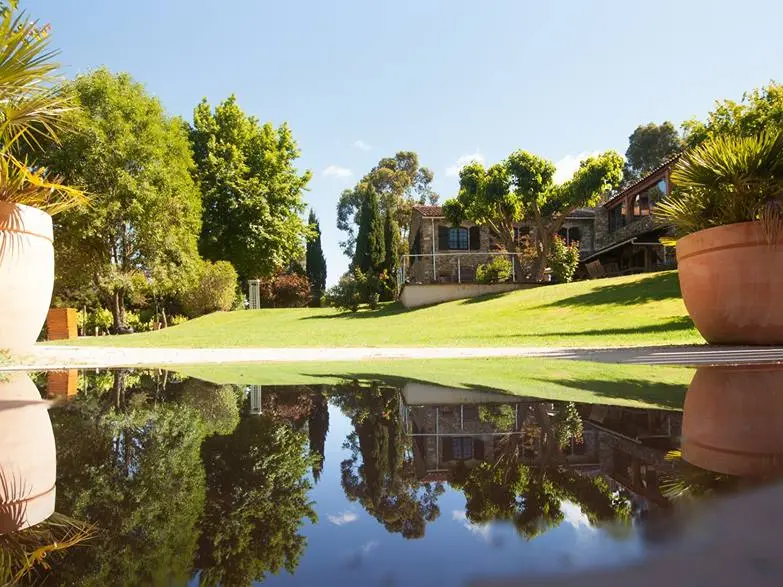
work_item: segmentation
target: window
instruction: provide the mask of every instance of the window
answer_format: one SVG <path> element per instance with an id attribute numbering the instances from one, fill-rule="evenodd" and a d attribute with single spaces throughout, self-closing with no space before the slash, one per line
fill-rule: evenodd
<path id="1" fill-rule="evenodd" d="M 646 193 L 636 195 L 634 199 L 633 214 L 634 219 L 638 219 L 642 217 L 650 215 L 650 202 L 648 192 L 644 192 Z"/>
<path id="2" fill-rule="evenodd" d="M 570 227 L 568 228 L 561 228 L 559 232 L 558 231 L 558 236 L 569 246 L 574 243 L 579 243 L 581 239 L 581 230 L 577 227 Z"/>
<path id="3" fill-rule="evenodd" d="M 448 244 L 448 248 L 452 250 L 468 250 L 469 246 L 469 232 L 467 228 L 456 227 L 456 228 L 449 228 Z"/>
<path id="4" fill-rule="evenodd" d="M 621 205 L 616 206 L 609 211 L 609 231 L 614 232 L 626 225 L 626 206 L 624 201 Z"/>
<path id="5" fill-rule="evenodd" d="M 454 459 L 461 460 L 466 460 L 474 458 L 474 445 L 473 438 L 467 437 L 457 437 L 452 439 L 452 454 Z"/>

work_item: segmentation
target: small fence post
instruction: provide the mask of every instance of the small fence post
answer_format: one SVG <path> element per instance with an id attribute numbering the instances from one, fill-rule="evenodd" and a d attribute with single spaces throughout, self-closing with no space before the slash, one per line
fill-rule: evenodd
<path id="1" fill-rule="evenodd" d="M 514 283 L 516 282 L 515 267 L 515 260 L 513 252 L 511 255 L 512 271 L 512 282 Z"/>
<path id="2" fill-rule="evenodd" d="M 457 268 L 458 278 L 458 283 L 461 284 L 461 259 L 459 255 L 457 258 L 458 264 Z"/>

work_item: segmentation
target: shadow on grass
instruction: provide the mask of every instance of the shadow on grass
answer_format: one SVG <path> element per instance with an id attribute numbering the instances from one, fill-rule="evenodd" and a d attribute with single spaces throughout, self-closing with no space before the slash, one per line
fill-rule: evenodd
<path id="1" fill-rule="evenodd" d="M 604 381 L 589 379 L 565 379 L 557 381 L 559 385 L 577 390 L 589 391 L 607 399 L 615 399 L 619 398 L 652 404 L 674 410 L 682 410 L 685 394 L 687 390 L 687 385 L 660 383 L 639 379 L 628 379 Z M 545 383 L 552 383 L 544 378 L 536 380 Z"/>
<path id="2" fill-rule="evenodd" d="M 551 379 L 531 377 L 528 381 L 595 393 L 599 398 L 606 398 L 605 402 L 595 402 L 601 404 L 613 405 L 627 401 L 649 404 L 650 409 L 682 410 L 687 385 L 667 384 L 641 379 L 604 380 L 583 378 L 563 379 Z M 437 381 L 384 374 L 360 372 L 334 373 L 329 376 L 350 381 L 374 382 L 402 389 L 408 383 L 413 383 L 450 389 L 454 388 Z M 535 395 L 531 388 L 531 395 L 526 395 L 523 390 L 514 390 L 471 383 L 460 383 L 458 389 L 488 393 L 500 393 L 512 397 L 556 401 L 573 401 L 566 397 L 543 397 Z M 322 374 L 306 374 L 311 377 L 322 377 Z"/>
<path id="3" fill-rule="evenodd" d="M 596 281 L 596 290 L 556 301 L 541 307 L 569 307 L 611 305 L 635 305 L 653 301 L 658 301 L 682 297 L 681 296 L 677 272 L 668 272 L 650 276 L 640 280 L 627 283 L 601 285 L 601 281 Z"/>
<path id="4" fill-rule="evenodd" d="M 475 304 L 493 300 L 498 299 L 507 295 L 515 292 L 511 291 L 506 292 L 500 292 L 487 294 L 470 298 L 464 299 L 459 301 L 460 305 L 464 305 Z"/>
<path id="5" fill-rule="evenodd" d="M 422 308 L 407 309 L 399 302 L 389 302 L 375 310 L 363 308 L 356 312 L 352 312 L 348 310 L 335 314 L 326 316 L 317 315 L 313 316 L 306 316 L 299 319 L 304 320 L 321 320 L 378 318 L 412 312 Z"/>
<path id="6" fill-rule="evenodd" d="M 662 323 L 635 327 L 580 330 L 569 331 L 511 334 L 483 337 L 488 339 L 497 338 L 536 338 L 552 336 L 566 337 L 587 336 L 618 335 L 650 334 L 659 333 L 674 333 L 685 332 L 696 328 L 689 316 L 681 317 Z"/>

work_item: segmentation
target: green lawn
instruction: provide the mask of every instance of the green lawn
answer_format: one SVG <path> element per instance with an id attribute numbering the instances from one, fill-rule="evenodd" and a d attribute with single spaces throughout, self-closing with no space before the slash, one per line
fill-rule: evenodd
<path id="1" fill-rule="evenodd" d="M 204 365 L 175 367 L 182 374 L 217 383 L 268 385 L 306 385 L 333 384 L 349 380 L 378 381 L 401 386 L 410 381 L 455 388 L 492 390 L 546 399 L 652 408 L 681 409 L 685 392 L 694 372 L 692 368 L 659 366 L 605 364 L 565 360 L 494 358 L 490 359 L 429 360 L 425 361 L 403 360 L 374 361 L 370 363 L 307 363 Z"/>
<path id="2" fill-rule="evenodd" d="M 114 337 L 82 338 L 70 344 L 139 347 L 186 347 L 387 346 L 626 346 L 704 343 L 688 317 L 680 295 L 676 271 L 550 286 L 500 295 L 453 302 L 408 311 L 395 303 L 374 311 L 365 310 L 355 314 L 343 313 L 333 309 L 272 309 L 212 314 L 163 331 Z"/>

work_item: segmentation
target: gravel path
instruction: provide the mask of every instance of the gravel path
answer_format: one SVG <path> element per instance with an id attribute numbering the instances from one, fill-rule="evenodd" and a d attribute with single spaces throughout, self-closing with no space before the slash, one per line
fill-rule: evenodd
<path id="1" fill-rule="evenodd" d="M 615 363 L 687 365 L 768 363 L 783 363 L 783 347 L 734 347 L 684 346 L 619 348 L 602 349 L 590 348 L 517 347 L 441 348 L 372 348 L 368 347 L 348 348 L 265 348 L 246 349 L 236 348 L 212 349 L 136 348 L 75 347 L 38 345 L 26 356 L 17 358 L 12 365 L 0 369 L 32 370 L 66 368 L 87 368 L 179 365 L 202 363 L 358 361 L 402 359 L 448 359 L 504 357 L 536 357 L 581 360 Z"/>

